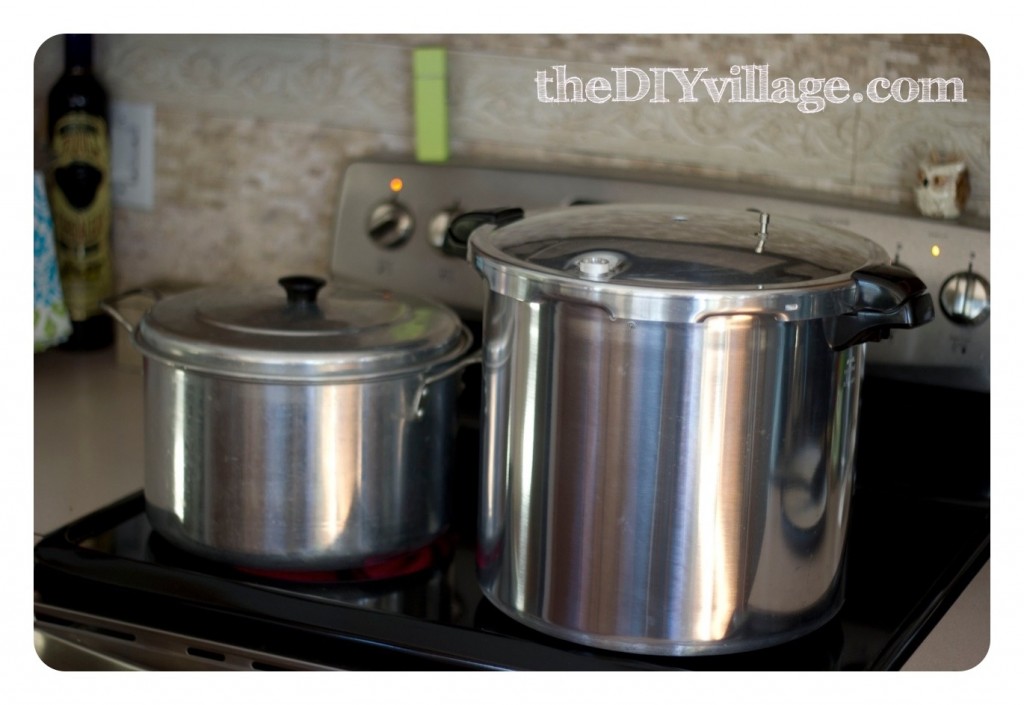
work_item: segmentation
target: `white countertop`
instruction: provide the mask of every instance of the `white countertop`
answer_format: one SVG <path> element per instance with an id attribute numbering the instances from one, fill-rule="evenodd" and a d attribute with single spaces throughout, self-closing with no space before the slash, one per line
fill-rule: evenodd
<path id="1" fill-rule="evenodd" d="M 36 538 L 143 487 L 143 399 L 142 370 L 112 349 L 80 354 L 52 350 L 35 356 L 34 373 L 34 442 L 35 462 L 34 529 Z M 905 666 L 905 670 L 962 670 L 972 668 L 984 658 L 989 646 L 990 572 L 987 564 Z"/>

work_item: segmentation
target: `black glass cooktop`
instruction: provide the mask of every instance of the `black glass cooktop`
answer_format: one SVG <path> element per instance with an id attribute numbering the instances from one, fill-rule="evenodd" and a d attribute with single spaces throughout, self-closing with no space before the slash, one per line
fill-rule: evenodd
<path id="1" fill-rule="evenodd" d="M 487 668 L 539 670 L 632 669 L 749 670 L 874 670 L 899 668 L 989 557 L 989 396 L 886 381 L 866 380 L 860 424 L 856 479 L 846 565 L 845 603 L 838 616 L 816 632 L 779 646 L 740 654 L 694 657 L 644 657 L 586 648 L 536 633 L 503 615 L 482 596 L 475 579 L 471 517 L 462 517 L 449 539 L 391 567 L 396 578 L 364 573 L 308 577 L 300 582 L 280 576 L 243 573 L 181 553 L 150 530 L 140 492 L 48 536 L 36 545 L 35 586 L 37 603 L 329 667 L 403 670 Z M 471 429 L 461 436 L 466 498 L 473 496 L 471 468 L 476 438 Z"/>

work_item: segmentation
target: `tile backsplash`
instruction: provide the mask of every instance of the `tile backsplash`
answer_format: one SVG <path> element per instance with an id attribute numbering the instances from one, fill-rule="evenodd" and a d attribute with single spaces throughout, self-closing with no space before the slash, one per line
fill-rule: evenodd
<path id="1" fill-rule="evenodd" d="M 288 272 L 324 273 L 342 173 L 350 161 L 379 154 L 410 155 L 413 151 L 411 52 L 415 46 L 446 46 L 449 53 L 449 115 L 452 156 L 458 159 L 639 170 L 785 188 L 910 208 L 917 163 L 933 151 L 966 159 L 972 186 L 967 212 L 985 219 L 989 213 L 989 57 L 978 41 L 963 35 L 573 35 L 320 35 L 268 36 L 102 35 L 96 38 L 95 66 L 112 98 L 156 105 L 155 205 L 151 211 L 116 209 L 114 251 L 120 289 L 159 281 L 202 282 L 253 277 L 271 279 Z M 788 104 L 714 102 L 703 92 L 697 102 L 677 103 L 678 84 L 667 83 L 669 102 L 541 103 L 534 76 L 564 64 L 568 75 L 614 79 L 613 67 L 708 69 L 705 77 L 728 77 L 732 65 L 769 65 L 771 78 L 843 77 L 856 92 L 876 77 L 958 77 L 963 81 L 966 103 L 844 102 L 807 115 Z M 45 146 L 45 95 L 61 70 L 62 48 L 58 37 L 43 44 L 35 60 L 36 144 Z"/>

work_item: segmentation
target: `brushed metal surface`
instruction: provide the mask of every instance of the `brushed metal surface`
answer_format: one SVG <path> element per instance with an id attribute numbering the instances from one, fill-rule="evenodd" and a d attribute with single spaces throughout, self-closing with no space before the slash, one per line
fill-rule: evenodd
<path id="1" fill-rule="evenodd" d="M 226 378 L 185 370 L 147 358 L 145 362 L 145 492 L 150 518 L 156 530 L 177 546 L 212 559 L 247 566 L 298 569 L 334 569 L 356 566 L 368 558 L 388 555 L 424 546 L 446 529 L 449 512 L 449 454 L 455 430 L 454 405 L 457 381 L 454 375 L 432 383 L 423 398 L 421 416 L 412 407 L 422 380 L 421 374 L 355 383 L 315 384 L 265 383 Z"/>
<path id="2" fill-rule="evenodd" d="M 643 653 L 680 655 L 744 650 L 787 639 L 810 630 L 834 614 L 842 601 L 841 570 L 852 482 L 852 464 L 864 345 L 833 353 L 823 338 L 821 321 L 780 322 L 768 317 L 742 315 L 713 317 L 701 324 L 666 324 L 610 318 L 603 309 L 567 301 L 521 302 L 494 293 L 488 297 L 484 323 L 484 474 L 481 485 L 480 544 L 481 583 L 486 595 L 504 612 L 548 634 L 594 646 Z"/>

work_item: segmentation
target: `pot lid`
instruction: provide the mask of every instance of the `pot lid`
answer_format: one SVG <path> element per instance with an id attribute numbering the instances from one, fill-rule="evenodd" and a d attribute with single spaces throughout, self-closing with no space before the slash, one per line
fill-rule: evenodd
<path id="1" fill-rule="evenodd" d="M 575 206 L 532 216 L 495 229 L 475 231 L 470 240 L 470 257 L 495 291 L 523 300 L 547 297 L 578 299 L 606 307 L 612 315 L 641 319 L 697 321 L 711 315 L 731 313 L 767 313 L 789 320 L 840 314 L 850 309 L 857 295 L 852 272 L 889 261 L 885 251 L 874 242 L 853 233 L 805 221 L 759 213 L 688 206 L 644 205 Z"/>
<path id="2" fill-rule="evenodd" d="M 190 291 L 158 301 L 146 314 L 135 330 L 135 340 L 143 353 L 185 368 L 236 377 L 286 381 L 332 381 L 393 375 L 422 370 L 460 355 L 471 342 L 456 314 L 442 305 L 389 291 L 366 289 L 350 284 L 336 283 L 325 287 L 325 281 L 311 276 L 282 277 L 278 286 L 255 284 L 215 286 Z"/>

